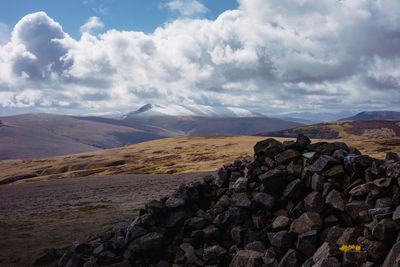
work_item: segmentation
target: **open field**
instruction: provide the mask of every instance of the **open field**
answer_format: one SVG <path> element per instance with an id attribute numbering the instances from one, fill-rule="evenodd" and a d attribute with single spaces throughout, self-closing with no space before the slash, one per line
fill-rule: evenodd
<path id="1" fill-rule="evenodd" d="M 91 177 L 45 181 L 31 183 L 13 184 L 0 186 L 0 266 L 27 266 L 42 253 L 43 249 L 50 247 L 59 248 L 67 248 L 77 239 L 83 241 L 88 233 L 103 233 L 120 224 L 128 224 L 137 214 L 138 210 L 151 200 L 160 198 L 169 195 L 183 182 L 190 182 L 198 180 L 210 173 L 200 173 L 196 174 L 168 175 L 124 175 Z"/>
<path id="2" fill-rule="evenodd" d="M 27 182 L 38 179 L 49 180 L 61 178 L 118 174 L 139 174 L 186 173 L 208 171 L 214 171 L 222 165 L 244 156 L 253 154 L 252 149 L 255 143 L 268 137 L 248 136 L 198 136 L 196 137 L 181 137 L 156 140 L 115 149 L 49 158 L 14 160 L 0 161 L 0 182 L 22 181 Z M 400 152 L 400 138 L 377 139 L 357 138 L 347 139 L 328 140 L 331 142 L 338 141 L 344 142 L 359 149 L 362 153 L 378 158 L 384 158 L 387 151 Z M 292 138 L 275 138 L 281 141 L 286 140 L 295 140 Z M 324 141 L 320 139 L 313 139 L 313 142 Z"/>

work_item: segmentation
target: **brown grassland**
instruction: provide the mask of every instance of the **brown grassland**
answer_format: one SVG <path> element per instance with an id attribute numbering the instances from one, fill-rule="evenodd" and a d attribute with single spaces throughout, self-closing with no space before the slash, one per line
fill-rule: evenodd
<path id="1" fill-rule="evenodd" d="M 88 233 L 103 233 L 120 223 L 128 223 L 136 216 L 138 209 L 151 199 L 156 199 L 169 194 L 181 183 L 201 179 L 204 173 L 192 174 L 202 172 L 212 172 L 224 164 L 253 153 L 252 149 L 255 143 L 266 138 L 254 136 L 199 136 L 162 139 L 138 144 L 122 148 L 49 158 L 0 161 L 0 181 L 19 180 L 15 183 L 0 185 L 0 266 L 26 266 L 47 247 L 66 248 L 76 239 L 83 240 Z M 377 139 L 354 137 L 353 138 L 327 141 L 341 141 L 357 148 L 363 153 L 378 158 L 384 158 L 387 151 L 400 152 L 400 138 Z M 281 140 L 293 140 L 293 138 L 275 138 Z"/>

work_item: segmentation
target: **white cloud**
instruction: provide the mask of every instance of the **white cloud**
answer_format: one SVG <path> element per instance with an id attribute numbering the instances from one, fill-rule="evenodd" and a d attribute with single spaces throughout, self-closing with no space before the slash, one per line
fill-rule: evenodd
<path id="1" fill-rule="evenodd" d="M 175 11 L 180 13 L 183 16 L 190 16 L 194 15 L 203 14 L 207 12 L 208 10 L 203 4 L 196 0 L 173 0 L 166 3 L 165 2 L 165 7 L 169 8 L 171 11 Z"/>
<path id="2" fill-rule="evenodd" d="M 21 105 L 40 106 L 55 108 L 62 106 L 90 111 L 131 110 L 144 103 L 177 104 L 187 104 L 242 107 L 266 114 L 282 112 L 315 110 L 336 111 L 351 109 L 357 110 L 374 108 L 398 109 L 400 96 L 400 75 L 398 66 L 400 61 L 400 17 L 395 10 L 400 10 L 400 2 L 396 0 L 377 1 L 373 0 L 338 1 L 334 0 L 308 1 L 270 0 L 240 0 L 239 9 L 225 12 L 215 20 L 181 18 L 158 28 L 152 35 L 140 32 L 111 30 L 97 36 L 91 35 L 90 30 L 83 32 L 80 40 L 74 40 L 64 33 L 60 25 L 42 12 L 25 16 L 14 28 L 11 41 L 0 48 L 0 91 L 5 98 L 0 102 L 1 106 Z"/>
<path id="3" fill-rule="evenodd" d="M 100 19 L 99 17 L 93 16 L 94 17 L 90 17 L 86 23 L 82 26 L 80 27 L 80 31 L 83 32 L 92 32 L 92 30 L 96 29 L 100 29 L 104 28 L 104 24 Z"/>

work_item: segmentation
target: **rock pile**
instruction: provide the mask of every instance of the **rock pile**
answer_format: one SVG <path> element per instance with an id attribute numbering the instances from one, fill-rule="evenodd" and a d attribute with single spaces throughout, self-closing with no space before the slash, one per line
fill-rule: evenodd
<path id="1" fill-rule="evenodd" d="M 281 143 L 273 139 L 268 139 L 255 144 L 253 157 L 247 156 L 219 169 L 217 177 L 205 176 L 204 181 L 180 186 L 172 196 L 149 202 L 129 227 L 116 230 L 104 236 L 89 236 L 85 242 L 74 245 L 59 261 L 59 266 L 201 266 L 378 266 L 400 266 L 400 186 L 400 163 L 398 154 L 388 153 L 385 161 L 374 159 L 343 143 L 312 143 L 305 135 L 299 135 L 296 142 L 288 141 Z M 360 250 L 339 251 L 341 245 L 360 245 Z"/>

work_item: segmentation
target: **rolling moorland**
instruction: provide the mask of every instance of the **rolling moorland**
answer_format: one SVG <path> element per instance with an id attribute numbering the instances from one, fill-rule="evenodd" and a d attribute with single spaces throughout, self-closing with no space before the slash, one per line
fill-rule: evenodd
<path id="1" fill-rule="evenodd" d="M 54 247 L 64 249 L 77 239 L 84 240 L 89 232 L 95 234 L 104 233 L 119 225 L 126 225 L 136 216 L 139 210 L 147 201 L 170 194 L 182 182 L 196 181 L 205 175 L 204 170 L 212 174 L 218 168 L 234 159 L 253 154 L 252 148 L 254 144 L 266 137 L 246 136 L 237 137 L 225 136 L 202 136 L 198 137 L 182 137 L 151 141 L 122 148 L 51 158 L 0 161 L 0 177 L 14 177 L 35 171 L 43 174 L 16 182 L 0 186 L 1 196 L 0 206 L 1 238 L 0 245 L 2 249 L 0 257 L 0 264 L 7 266 L 26 266 L 39 256 L 46 247 Z M 400 145 L 387 145 L 387 139 L 365 140 L 338 139 L 360 149 L 364 153 L 384 158 L 387 151 L 400 152 Z M 177 175 L 171 175 L 167 173 L 182 173 Z M 281 141 L 289 139 L 276 138 Z M 311 140 L 317 142 L 322 140 Z"/>
<path id="2" fill-rule="evenodd" d="M 284 120 L 265 117 L 216 117 L 194 116 L 178 116 L 160 115 L 148 116 L 134 115 L 116 119 L 97 117 L 77 117 L 48 114 L 28 114 L 8 117 L 0 117 L 0 159 L 38 158 L 80 153 L 119 147 L 156 139 L 181 136 L 206 135 L 220 134 L 225 135 L 250 135 L 264 131 L 275 131 L 299 126 L 304 124 Z"/>
<path id="3" fill-rule="evenodd" d="M 391 139 L 400 137 L 400 121 L 384 120 L 355 120 L 351 121 L 344 121 L 321 123 L 319 124 L 303 126 L 286 130 L 261 133 L 257 135 L 263 136 L 286 137 L 294 138 L 300 133 L 304 133 L 312 138 L 323 139 L 349 139 L 353 140 L 362 139 Z"/>
<path id="4" fill-rule="evenodd" d="M 97 148 L 85 153 L 43 158 L 1 160 L 0 165 L 0 187 L 2 199 L 0 207 L 1 239 L 0 246 L 8 249 L 1 249 L 0 264 L 7 266 L 21 266 L 28 265 L 47 247 L 67 248 L 75 239 L 83 240 L 89 232 L 96 233 L 104 233 L 117 225 L 129 223 L 143 205 L 149 200 L 162 197 L 169 194 L 182 182 L 196 181 L 206 174 L 212 174 L 221 166 L 236 159 L 253 153 L 252 148 L 255 143 L 267 137 L 261 136 L 190 136 L 160 139 L 119 148 L 104 150 Z M 275 133 L 268 133 L 264 135 L 287 137 L 277 139 L 281 141 L 291 140 L 301 131 L 314 137 L 313 142 L 327 141 L 334 142 L 344 142 L 373 157 L 383 159 L 387 151 L 400 153 L 400 138 L 398 132 L 399 122 L 387 120 L 383 121 L 344 121 L 305 126 Z M 80 134 L 84 137 L 87 123 L 101 124 L 107 133 L 107 123 L 99 122 L 98 118 L 80 119 L 64 116 L 61 121 L 77 120 L 84 123 L 76 129 L 81 129 Z M 113 125 L 114 129 L 125 131 L 130 127 L 123 125 Z M 66 129 L 59 128 L 59 132 L 67 133 Z M 2 127 L 8 123 L 2 119 Z M 35 129 L 37 125 L 32 124 L 30 128 Z M 139 131 L 131 128 L 134 134 Z"/>

